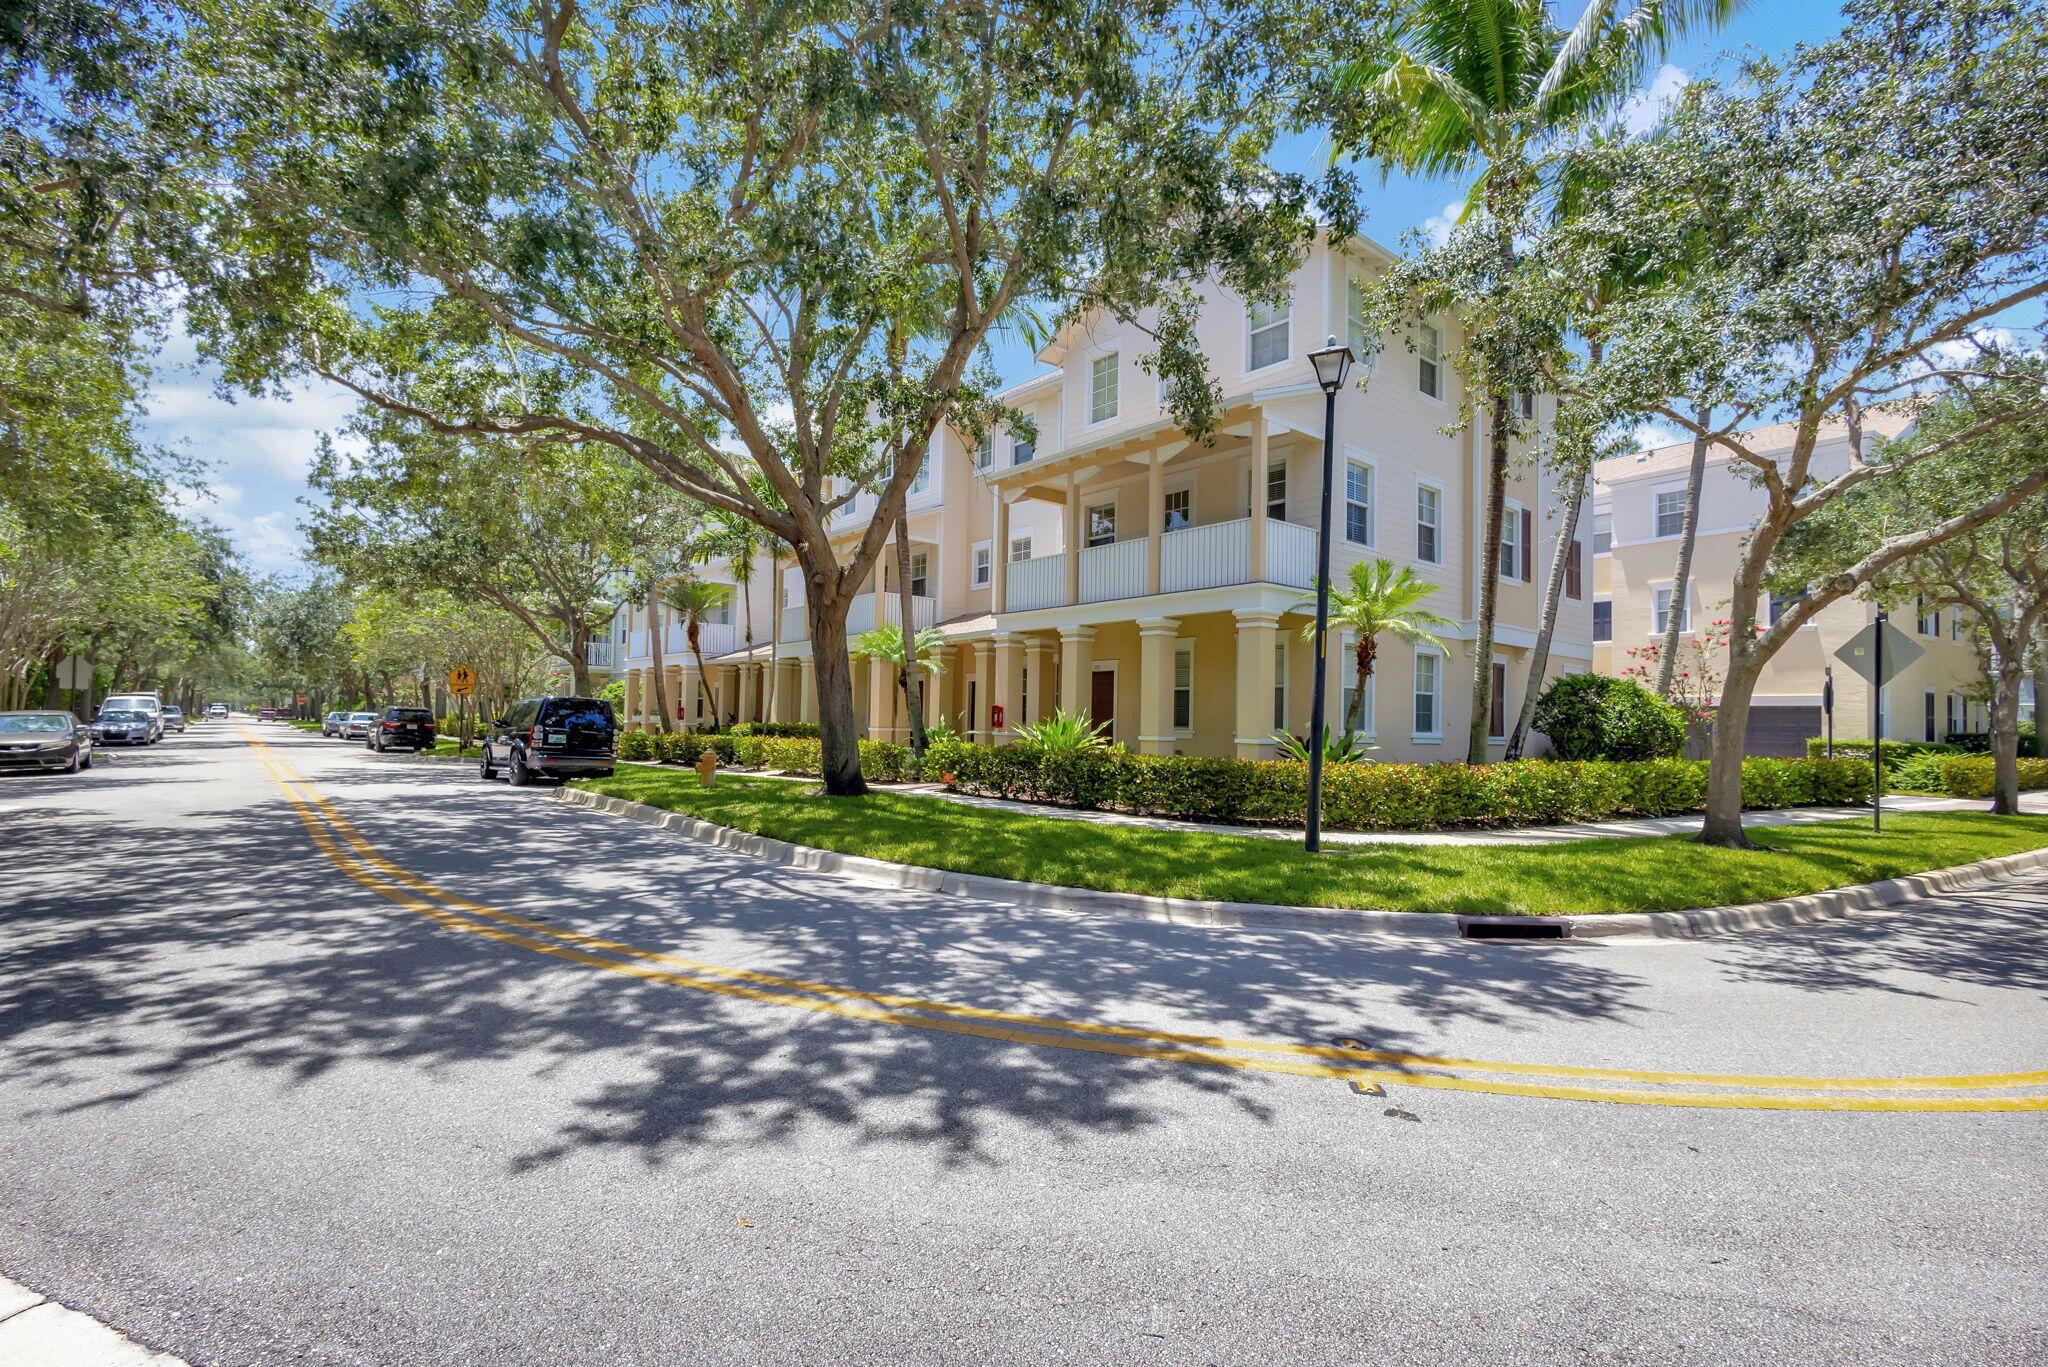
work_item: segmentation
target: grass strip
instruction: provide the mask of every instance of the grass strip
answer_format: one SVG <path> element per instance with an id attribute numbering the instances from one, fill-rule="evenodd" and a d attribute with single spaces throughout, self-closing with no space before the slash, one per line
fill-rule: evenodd
<path id="1" fill-rule="evenodd" d="M 906 864 L 1066 886 L 1186 898 L 1325 907 L 1500 914 L 1595 914 L 1694 908 L 1765 901 L 1941 868 L 2048 846 L 2048 817 L 1959 812 L 1888 815 L 1881 834 L 1859 819 L 1756 829 L 1751 834 L 1764 850 L 1736 851 L 1702 846 L 1683 836 L 1588 840 L 1541 846 L 1378 845 L 1331 848 L 1311 859 L 1290 841 L 1198 831 L 1175 831 L 1032 816 L 880 791 L 858 799 L 824 798 L 809 784 L 725 774 L 708 790 L 692 774 L 623 765 L 612 778 L 580 781 L 575 785 L 783 841 Z"/>

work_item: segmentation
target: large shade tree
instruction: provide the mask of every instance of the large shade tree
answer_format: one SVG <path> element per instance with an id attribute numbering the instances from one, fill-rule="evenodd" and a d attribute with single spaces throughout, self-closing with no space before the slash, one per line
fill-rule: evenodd
<path id="1" fill-rule="evenodd" d="M 1769 624 L 1757 619 L 1771 561 L 1790 531 L 1863 486 L 1883 483 L 2008 426 L 2039 423 L 2048 403 L 2038 385 L 1998 382 L 2027 373 L 2019 348 L 1972 356 L 1986 329 L 2048 293 L 2048 88 L 2038 75 L 2048 61 L 2048 7 L 2039 0 L 1854 0 L 1840 38 L 1797 52 L 1789 64 L 1753 61 L 1730 86 L 1690 88 L 1657 140 L 1617 150 L 1603 231 L 1622 231 L 1689 268 L 1621 304 L 1595 383 L 1711 445 L 1762 492 L 1765 509 L 1743 544 L 1731 587 L 1729 649 L 1712 744 L 1704 842 L 1743 847 L 1740 768 L 1751 700 L 1765 664 L 1824 608 L 1901 562 L 1998 516 L 2048 485 L 2048 444 L 2037 444 L 1982 501 L 1902 526 L 1820 581 Z M 1864 426 L 1865 411 L 1883 401 L 1915 409 L 1946 379 L 1961 418 L 1886 442 Z M 1782 455 L 1755 444 L 1744 433 L 1774 419 L 1787 425 Z M 1721 397 L 1710 420 L 1668 396 L 1697 393 L 1703 382 Z M 1850 447 L 1845 466 L 1817 459 L 1837 436 Z M 1695 262 L 1691 244 L 1704 231 L 1714 249 Z"/>
<path id="2" fill-rule="evenodd" d="M 236 381 L 263 385 L 318 371 L 416 425 L 462 436 L 535 437 L 614 448 L 704 504 L 748 519 L 790 547 L 804 581 L 828 793 L 862 792 L 846 644 L 846 612 L 883 550 L 934 429 L 951 408 L 993 392 L 993 374 L 976 362 L 992 326 L 1022 299 L 1159 317 L 1157 357 L 1175 408 L 1198 434 L 1213 422 L 1217 394 L 1195 354 L 1188 288 L 1213 273 L 1248 295 L 1268 295 L 1299 258 L 1315 207 L 1345 227 L 1349 193 L 1314 201 L 1310 185 L 1265 163 L 1297 22 L 1317 33 L 1360 20 L 1273 8 L 1260 25 L 1126 0 L 1020 0 L 997 6 L 828 0 L 769 8 L 671 3 L 351 3 L 312 9 L 282 0 L 200 0 L 195 51 L 225 172 L 239 184 L 211 230 L 219 267 L 200 283 L 199 315 Z M 913 341 L 900 372 L 884 356 L 891 323 L 944 277 L 945 325 Z M 844 512 L 863 487 L 878 493 L 864 528 Z"/>

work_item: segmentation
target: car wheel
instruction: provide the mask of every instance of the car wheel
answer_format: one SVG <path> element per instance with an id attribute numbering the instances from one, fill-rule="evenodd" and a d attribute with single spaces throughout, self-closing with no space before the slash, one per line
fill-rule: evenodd
<path id="1" fill-rule="evenodd" d="M 81 767 L 83 770 L 90 770 L 93 764 L 94 758 L 94 752 L 89 749 L 85 752 Z"/>
<path id="2" fill-rule="evenodd" d="M 75 747 L 65 772 L 75 775 L 84 767 L 82 760 L 82 748 Z"/>
<path id="3" fill-rule="evenodd" d="M 524 762 L 520 753 L 514 749 L 508 767 L 508 781 L 512 787 L 526 787 L 532 782 L 533 775 Z"/>
<path id="4" fill-rule="evenodd" d="M 487 782 L 495 778 L 495 771 L 491 761 L 489 749 L 487 745 L 482 748 L 479 777 Z"/>
<path id="5" fill-rule="evenodd" d="M 614 773 L 613 769 L 608 768 L 597 772 L 595 776 L 599 778 L 608 778 L 612 777 Z"/>

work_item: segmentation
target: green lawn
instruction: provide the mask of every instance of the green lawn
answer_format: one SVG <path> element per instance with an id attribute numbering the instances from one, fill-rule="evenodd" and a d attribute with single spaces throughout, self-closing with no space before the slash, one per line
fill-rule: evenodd
<path id="1" fill-rule="evenodd" d="M 1063 885 L 1199 899 L 1443 912 L 1541 914 L 1627 912 L 1756 902 L 1953 865 L 2048 846 L 2048 816 L 1998 817 L 1976 812 L 1888 816 L 1883 833 L 1873 835 L 1866 819 L 1761 829 L 1753 834 L 1765 851 L 1733 851 L 1700 846 L 1682 837 L 1593 840 L 1538 847 L 1375 846 L 1330 848 L 1312 860 L 1290 842 L 1246 836 L 1147 829 L 1014 814 L 904 794 L 876 793 L 861 799 L 823 799 L 809 784 L 725 774 L 707 791 L 691 773 L 623 765 L 610 779 L 580 781 L 576 787 L 643 802 L 789 842 L 909 864 Z"/>

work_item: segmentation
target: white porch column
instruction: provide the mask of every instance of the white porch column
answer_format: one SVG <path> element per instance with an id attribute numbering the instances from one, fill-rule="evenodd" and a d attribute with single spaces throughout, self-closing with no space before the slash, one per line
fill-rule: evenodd
<path id="1" fill-rule="evenodd" d="M 1147 595 L 1156 595 L 1161 592 L 1162 574 L 1162 540 L 1164 532 L 1163 483 L 1164 448 L 1157 448 L 1148 455 L 1148 492 L 1149 506 L 1145 523 L 1147 530 L 1146 591 Z"/>
<path id="2" fill-rule="evenodd" d="M 1092 626 L 1060 628 L 1061 660 L 1060 707 L 1070 715 L 1079 716 L 1088 714 L 1092 701 L 1090 692 L 1093 668 L 1092 640 L 1095 633 Z"/>
<path id="3" fill-rule="evenodd" d="M 807 655 L 799 662 L 798 693 L 798 722 L 805 724 L 815 724 L 817 720 L 817 695 L 814 663 Z"/>
<path id="4" fill-rule="evenodd" d="M 993 648 L 994 688 L 991 701 L 1002 706 L 1005 714 L 1004 723 L 1000 728 L 991 726 L 991 740 L 997 743 L 1014 738 L 1016 726 L 1023 720 L 1020 714 L 1024 664 L 1022 642 L 1006 631 L 995 634 Z"/>
<path id="5" fill-rule="evenodd" d="M 1251 446 L 1249 552 L 1249 579 L 1254 583 L 1266 580 L 1268 530 L 1267 481 L 1270 461 L 1268 433 L 1262 407 L 1253 407 L 1251 415 Z"/>
<path id="6" fill-rule="evenodd" d="M 991 611 L 996 614 L 1007 612 L 1007 569 L 1010 534 L 1010 503 L 1001 490 L 995 490 L 993 542 L 991 548 Z"/>
<path id="7" fill-rule="evenodd" d="M 868 673 L 868 697 L 867 734 L 870 739 L 889 739 L 893 730 L 894 709 L 896 701 L 895 674 L 893 667 L 878 659 L 871 657 L 866 661 Z"/>
<path id="8" fill-rule="evenodd" d="M 1082 538 L 1082 520 L 1078 474 L 1069 474 L 1068 481 L 1065 513 L 1064 562 L 1066 586 L 1065 604 L 1070 607 L 1079 604 L 1080 587 L 1079 556 Z"/>
<path id="9" fill-rule="evenodd" d="M 992 641 L 979 641 L 972 644 L 973 674 L 976 683 L 974 713 L 968 720 L 972 739 L 979 743 L 993 743 L 993 735 L 989 722 L 991 704 L 996 701 L 995 692 L 997 684 L 994 661 L 994 646 Z"/>
<path id="10" fill-rule="evenodd" d="M 642 709 L 641 700 L 644 687 L 644 670 L 634 666 L 626 671 L 625 682 L 624 726 L 628 730 L 636 731 L 645 729 L 640 719 Z"/>
<path id="11" fill-rule="evenodd" d="M 1273 697 L 1277 681 L 1275 659 L 1279 613 L 1264 610 L 1242 609 L 1235 610 L 1237 650 L 1236 673 L 1236 728 L 1234 740 L 1238 759 L 1273 759 L 1277 751 L 1272 738 Z"/>
<path id="12" fill-rule="evenodd" d="M 669 710 L 668 722 L 670 727 L 675 726 L 677 719 L 677 700 L 683 697 L 684 671 L 680 665 L 665 664 L 663 670 L 663 682 L 666 695 L 666 704 Z M 661 722 L 657 720 L 655 729 L 662 729 Z M 688 716 L 687 710 L 680 715 Z"/>
<path id="13" fill-rule="evenodd" d="M 1024 707 L 1020 709 L 1019 722 L 1037 722 L 1047 715 L 1054 697 L 1052 685 L 1051 653 L 1045 637 L 1034 633 L 1024 637 Z"/>
<path id="14" fill-rule="evenodd" d="M 1139 719 L 1137 749 L 1144 754 L 1163 755 L 1171 753 L 1176 739 L 1173 726 L 1174 654 L 1179 622 L 1171 617 L 1140 618 Z"/>

